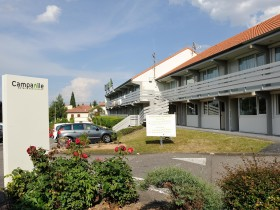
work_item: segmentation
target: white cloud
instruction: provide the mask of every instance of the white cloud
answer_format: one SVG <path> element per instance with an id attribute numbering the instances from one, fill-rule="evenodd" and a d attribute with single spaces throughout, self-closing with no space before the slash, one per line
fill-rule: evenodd
<path id="1" fill-rule="evenodd" d="M 62 89 L 62 96 L 64 100 L 64 101 L 67 105 L 69 103 L 72 91 L 74 92 L 76 103 L 82 104 L 80 103 L 88 104 L 90 103 L 90 99 L 94 100 L 94 96 L 99 90 L 95 88 L 98 86 L 99 86 L 100 81 L 95 79 L 79 77 L 72 80 L 70 85 L 67 86 Z M 104 95 L 104 92 L 101 93 Z"/>
<path id="2" fill-rule="evenodd" d="M 250 27 L 259 23 L 275 15 L 279 14 L 280 10 L 280 1 L 270 0 L 262 1 L 264 0 L 237 0 L 233 1 L 223 0 L 188 0 L 192 5 L 199 8 L 203 11 L 209 14 L 212 19 L 223 22 L 229 21 L 231 25 L 236 26 L 245 26 Z M 169 0 L 169 3 L 173 1 L 173 4 L 185 3 L 185 0 Z"/>
<path id="3" fill-rule="evenodd" d="M 37 16 L 36 22 L 57 22 L 59 17 L 61 13 L 61 9 L 55 5 L 50 5 L 46 7 L 46 11 L 43 13 Z"/>

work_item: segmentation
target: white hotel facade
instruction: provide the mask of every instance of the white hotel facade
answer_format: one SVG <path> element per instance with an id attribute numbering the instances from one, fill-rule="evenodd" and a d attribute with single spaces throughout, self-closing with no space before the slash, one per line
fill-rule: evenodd
<path id="1" fill-rule="evenodd" d="M 264 134 L 271 135 L 280 135 L 280 14 L 268 20 L 219 43 L 196 55 L 189 49 L 185 49 L 168 58 L 160 63 L 148 69 L 116 88 L 106 93 L 106 107 L 109 114 L 128 114 L 127 120 L 133 116 L 138 119 L 138 123 L 143 123 L 146 114 L 157 114 L 172 113 L 176 114 L 177 125 L 201 128 Z M 128 123 L 122 126 L 133 125 Z M 180 56 L 183 51 L 184 55 Z"/>

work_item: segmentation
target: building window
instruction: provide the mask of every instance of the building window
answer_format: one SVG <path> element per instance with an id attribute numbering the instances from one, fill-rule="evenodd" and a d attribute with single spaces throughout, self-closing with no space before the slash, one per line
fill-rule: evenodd
<path id="1" fill-rule="evenodd" d="M 194 84 L 194 80 L 193 76 L 187 76 L 186 79 L 186 85 Z"/>
<path id="2" fill-rule="evenodd" d="M 214 78 L 219 76 L 219 73 L 217 68 L 215 67 L 216 68 L 212 68 L 205 71 L 203 71 L 203 80 L 206 80 Z"/>
<path id="3" fill-rule="evenodd" d="M 276 112 L 279 116 L 280 112 L 280 94 L 276 95 L 276 100 L 277 108 Z"/>
<path id="4" fill-rule="evenodd" d="M 190 115 L 198 115 L 198 113 L 197 104 L 189 103 L 187 105 L 187 114 Z"/>
<path id="5" fill-rule="evenodd" d="M 71 118 L 74 118 L 74 114 L 71 114 Z"/>
<path id="6" fill-rule="evenodd" d="M 219 115 L 219 102 L 217 101 L 207 101 L 209 102 L 204 102 L 204 114 L 207 115 Z"/>
<path id="7" fill-rule="evenodd" d="M 266 114 L 266 99 L 264 97 L 260 97 L 258 98 L 259 106 L 259 114 Z"/>
<path id="8" fill-rule="evenodd" d="M 265 54 L 263 53 L 258 53 L 260 54 L 255 54 L 244 57 L 240 59 L 239 60 L 239 69 L 240 71 L 256 67 L 256 66 L 260 66 L 265 64 L 266 63 L 265 60 Z"/>
<path id="9" fill-rule="evenodd" d="M 77 117 L 80 117 L 80 114 L 77 114 Z"/>
<path id="10" fill-rule="evenodd" d="M 242 98 L 238 99 L 240 100 L 240 115 L 255 115 L 257 114 L 256 109 L 257 111 L 256 106 L 256 97 L 251 97 L 249 98 Z"/>
<path id="11" fill-rule="evenodd" d="M 218 115 L 219 113 L 219 102 L 217 101 L 209 101 L 208 104 L 208 115 Z"/>
<path id="12" fill-rule="evenodd" d="M 278 61 L 280 61 L 280 47 L 276 47 L 278 48 L 275 48 L 275 59 L 276 63 Z"/>
<path id="13" fill-rule="evenodd" d="M 253 55 L 249 55 L 251 56 L 242 57 L 244 58 L 239 59 L 239 69 L 240 71 L 243 70 L 255 67 L 255 56 Z"/>
<path id="14" fill-rule="evenodd" d="M 265 60 L 265 54 L 263 53 L 259 53 L 261 54 L 257 54 L 256 57 L 256 65 L 259 66 L 264 65 L 266 63 Z"/>
<path id="15" fill-rule="evenodd" d="M 208 113 L 208 102 L 203 102 L 203 104 L 204 114 L 207 115 Z"/>

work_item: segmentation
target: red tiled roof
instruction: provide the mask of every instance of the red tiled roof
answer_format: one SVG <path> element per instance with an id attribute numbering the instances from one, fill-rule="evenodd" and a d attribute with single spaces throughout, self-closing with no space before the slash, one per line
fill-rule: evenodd
<path id="1" fill-rule="evenodd" d="M 178 71 L 184 68 L 201 61 L 223 52 L 239 45 L 243 44 L 260 36 L 273 31 L 279 29 L 280 25 L 280 14 L 279 14 L 247 30 L 242 32 L 211 47 L 200 53 L 196 56 L 187 61 L 174 69 L 161 76 L 160 78 L 162 78 L 170 74 Z"/>
<path id="2" fill-rule="evenodd" d="M 79 106 L 75 107 L 77 108 L 70 109 L 65 112 L 69 113 L 88 113 L 89 111 L 92 107 L 88 105 L 83 105 Z"/>
<path id="3" fill-rule="evenodd" d="M 105 102 L 99 102 L 99 104 L 98 105 L 102 107 L 103 106 L 105 106 Z"/>
<path id="4" fill-rule="evenodd" d="M 156 66 L 157 66 L 173 57 L 174 57 L 180 53 L 186 50 L 187 50 L 193 51 L 194 50 L 189 48 L 189 47 L 185 47 L 187 48 L 184 48 L 172 55 L 163 60 L 156 64 Z M 131 79 L 134 79 L 148 71 L 154 68 L 154 66 L 152 66 L 148 68 L 136 75 Z"/>

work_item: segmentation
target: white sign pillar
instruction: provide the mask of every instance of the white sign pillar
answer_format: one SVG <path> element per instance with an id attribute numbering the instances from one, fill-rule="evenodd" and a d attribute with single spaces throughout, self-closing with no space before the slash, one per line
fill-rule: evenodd
<path id="1" fill-rule="evenodd" d="M 3 151 L 4 171 L 4 175 L 10 174 L 15 169 L 18 167 L 25 170 L 31 170 L 33 167 L 32 161 L 26 151 L 29 146 L 41 147 L 47 150 L 50 149 L 48 127 L 49 127 L 48 104 L 48 79 L 21 76 L 11 75 L 2 75 L 2 96 L 3 130 Z M 9 180 L 5 179 L 4 182 L 6 187 Z"/>

